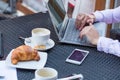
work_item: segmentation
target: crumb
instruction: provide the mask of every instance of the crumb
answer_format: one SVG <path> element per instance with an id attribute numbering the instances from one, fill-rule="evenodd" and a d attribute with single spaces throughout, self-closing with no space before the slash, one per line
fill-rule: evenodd
<path id="1" fill-rule="evenodd" d="M 46 46 L 44 45 L 38 45 L 33 48 L 35 49 L 41 49 L 42 50 L 46 49 Z"/>

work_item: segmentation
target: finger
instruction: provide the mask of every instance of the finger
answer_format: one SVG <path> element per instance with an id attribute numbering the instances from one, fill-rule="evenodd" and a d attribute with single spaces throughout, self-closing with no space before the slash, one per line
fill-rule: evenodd
<path id="1" fill-rule="evenodd" d="M 79 26 L 79 19 L 76 19 L 75 24 L 75 26 L 78 30 Z"/>
<path id="2" fill-rule="evenodd" d="M 80 39 L 82 39 L 83 35 L 82 31 L 81 33 L 80 31 Z"/>
<path id="3" fill-rule="evenodd" d="M 85 33 L 83 32 L 81 33 L 80 34 L 80 40 L 81 38 L 82 40 L 85 35 Z"/>
<path id="4" fill-rule="evenodd" d="M 84 27 L 79 27 L 80 32 L 83 28 Z"/>
<path id="5" fill-rule="evenodd" d="M 83 28 L 80 33 L 80 39 L 82 39 L 85 34 L 86 28 Z"/>
<path id="6" fill-rule="evenodd" d="M 83 21 L 82 20 L 81 28 L 78 30 L 81 30 L 86 26 L 88 17 L 85 17 Z"/>
<path id="7" fill-rule="evenodd" d="M 85 26 L 84 24 L 84 26 L 79 28 L 80 32 L 83 28 L 85 28 L 84 31 L 85 32 L 89 29 L 84 27 L 88 27 L 91 26 L 93 24 L 91 22 L 91 25 L 90 24 Z"/>
<path id="8" fill-rule="evenodd" d="M 80 25 L 79 21 L 80 23 L 79 17 L 77 17 L 75 23 L 77 30 L 79 27 L 79 23 Z"/>
<path id="9" fill-rule="evenodd" d="M 75 26 L 77 29 L 79 20 L 79 15 L 77 15 L 75 22 Z"/>
<path id="10" fill-rule="evenodd" d="M 92 26 L 92 23 L 89 23 L 89 26 Z"/>
<path id="11" fill-rule="evenodd" d="M 78 24 L 77 28 L 80 29 L 78 28 L 83 27 L 82 24 L 83 26 L 83 22 L 81 21 L 83 21 L 85 17 L 86 16 L 82 15 L 77 19 L 79 19 L 77 24 Z"/>
<path id="12" fill-rule="evenodd" d="M 87 22 L 88 23 L 93 23 L 93 20 L 92 19 L 88 19 Z"/>
<path id="13" fill-rule="evenodd" d="M 84 27 L 85 23 L 81 23 L 80 27 L 79 28 L 80 32 Z"/>
<path id="14" fill-rule="evenodd" d="M 80 20 L 81 24 L 82 24 L 85 18 L 85 15 L 81 15 L 83 16 L 80 16 Z"/>

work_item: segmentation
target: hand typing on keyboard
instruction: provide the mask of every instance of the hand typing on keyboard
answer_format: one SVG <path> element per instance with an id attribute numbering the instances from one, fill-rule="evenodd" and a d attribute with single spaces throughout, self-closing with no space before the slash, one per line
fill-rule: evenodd
<path id="1" fill-rule="evenodd" d="M 92 24 L 91 25 L 83 28 L 80 34 L 80 38 L 83 39 L 81 38 L 87 37 L 87 39 L 91 44 L 96 45 L 97 45 L 98 40 L 99 38 L 99 34 Z"/>

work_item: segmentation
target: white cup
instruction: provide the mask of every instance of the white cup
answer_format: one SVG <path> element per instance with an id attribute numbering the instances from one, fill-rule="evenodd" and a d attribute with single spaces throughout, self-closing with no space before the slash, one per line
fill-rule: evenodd
<path id="1" fill-rule="evenodd" d="M 47 43 L 50 38 L 50 30 L 49 30 L 45 28 L 36 28 L 34 29 L 33 29 L 31 33 L 32 33 L 32 39 L 31 40 L 33 44 L 33 46 L 37 46 L 44 45 Z"/>
<path id="2" fill-rule="evenodd" d="M 37 69 L 35 72 L 35 79 L 33 80 L 57 80 L 58 76 L 58 73 L 55 69 L 47 67 L 45 67 L 41 69 Z"/>

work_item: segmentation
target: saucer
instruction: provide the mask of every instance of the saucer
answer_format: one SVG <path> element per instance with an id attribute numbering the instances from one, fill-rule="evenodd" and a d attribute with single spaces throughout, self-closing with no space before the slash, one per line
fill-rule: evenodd
<path id="1" fill-rule="evenodd" d="M 21 62 L 23 61 L 19 62 L 17 63 L 19 64 L 14 65 L 11 63 L 11 59 L 12 53 L 14 50 L 15 49 L 12 49 L 6 58 L 5 62 L 7 66 L 18 68 L 25 69 L 29 69 L 34 70 L 39 69 L 44 67 L 47 61 L 47 53 L 46 52 L 42 52 L 38 51 L 38 55 L 40 56 L 40 60 L 38 61 L 33 61 L 35 60 L 29 61 L 25 61 Z M 1 80 L 1 79 L 0 78 L 0 80 Z"/>
<path id="2" fill-rule="evenodd" d="M 42 51 L 50 49 L 54 47 L 55 43 L 52 39 L 49 39 L 45 46 L 45 49 L 41 48 L 37 48 L 36 50 L 41 50 Z M 27 42 L 25 39 L 24 44 L 32 47 L 33 49 L 34 47 L 32 43 L 33 42 Z M 31 39 L 31 37 L 30 37 L 26 39 Z"/>

